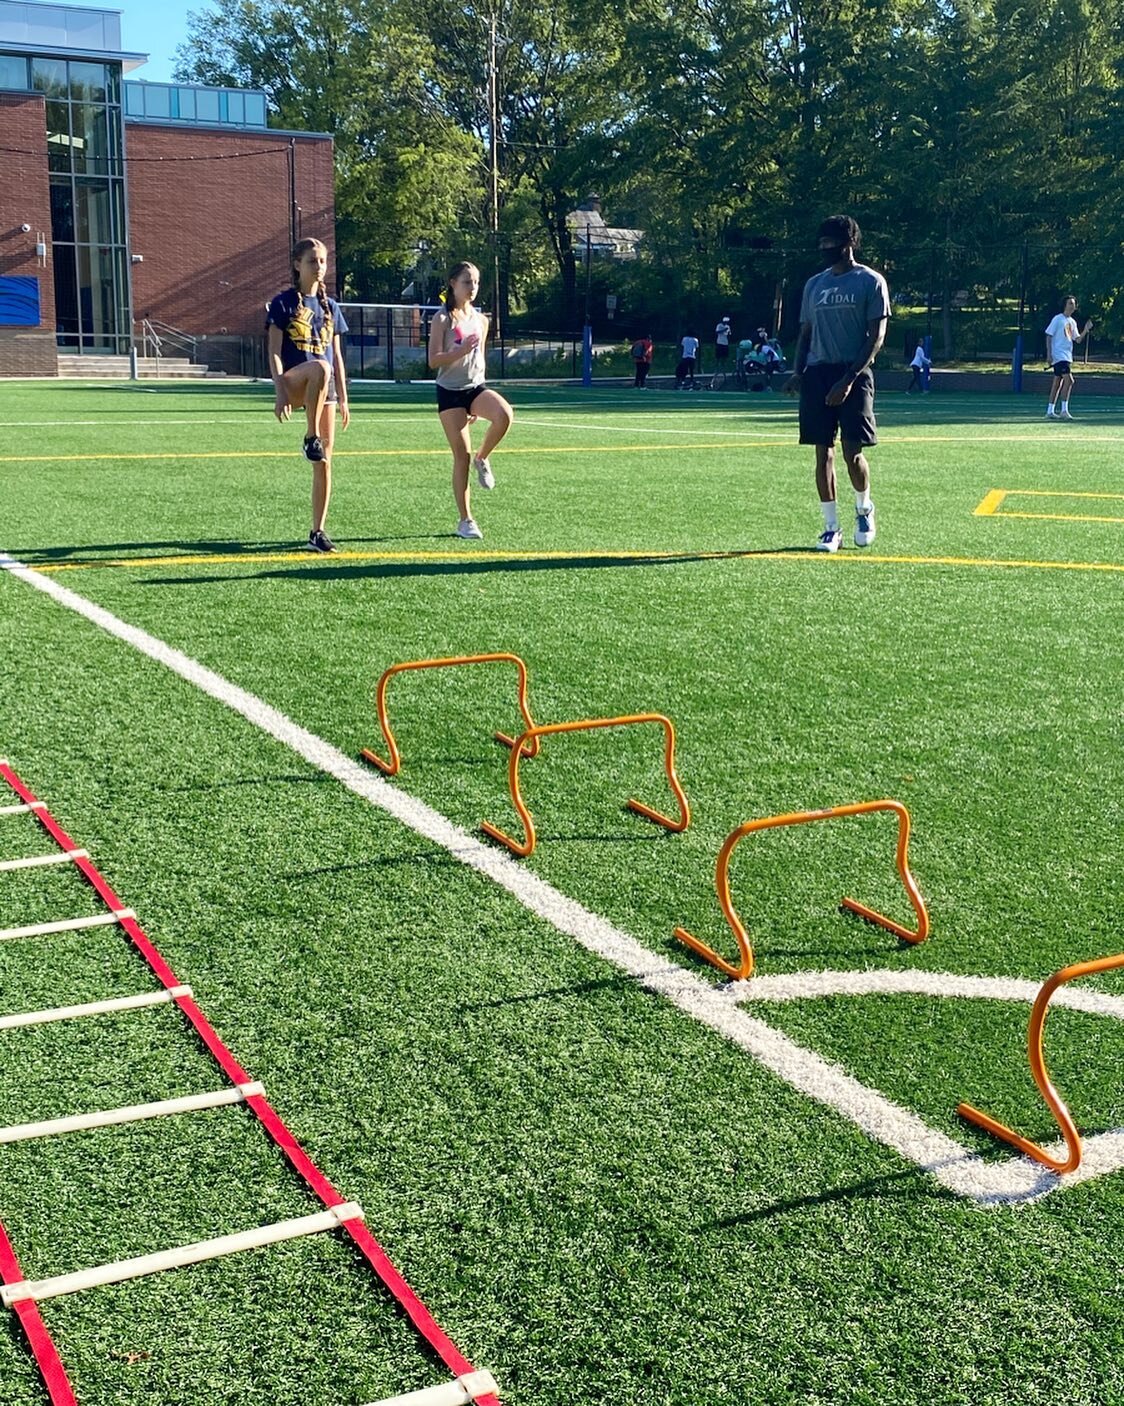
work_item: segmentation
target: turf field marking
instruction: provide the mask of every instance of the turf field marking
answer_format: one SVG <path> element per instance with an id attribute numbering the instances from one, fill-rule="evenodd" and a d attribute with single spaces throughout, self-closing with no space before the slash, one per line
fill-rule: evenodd
<path id="1" fill-rule="evenodd" d="M 377 775 L 268 704 L 178 650 L 2 552 L 0 567 L 191 683 L 363 799 L 507 891 L 528 910 L 752 1056 L 789 1086 L 836 1112 L 867 1134 L 924 1170 L 951 1191 L 988 1207 L 1034 1201 L 1057 1189 L 1124 1167 L 1124 1128 L 1089 1139 L 1087 1156 L 1080 1170 L 1063 1178 L 1021 1156 L 989 1163 L 848 1073 L 740 1008 L 739 1002 L 753 995 L 734 986 L 720 987 L 642 946 L 636 939 L 559 891 L 507 853 L 480 842 L 432 808 Z"/>
<path id="2" fill-rule="evenodd" d="M 1013 497 L 1058 498 L 1124 502 L 1124 495 L 1083 491 L 1041 490 L 991 490 L 974 511 L 974 515 L 1022 519 L 1083 522 L 1096 522 L 1116 524 L 1124 524 L 1124 517 L 1080 514 L 1045 513 L 1016 510 L 999 510 L 1006 499 Z"/>
<path id="3" fill-rule="evenodd" d="M 745 985 L 745 992 L 738 995 L 742 1005 L 753 1001 L 782 1002 L 840 996 L 893 995 L 918 995 L 942 998 L 998 1000 L 1033 1004 L 1041 989 L 1041 981 L 1018 978 L 987 977 L 923 971 L 875 970 L 871 971 L 816 971 L 779 975 L 759 975 Z M 1091 988 L 1063 987 L 1052 998 L 1052 1007 L 1064 1006 L 1080 1012 L 1124 1020 L 1124 996 L 1116 996 Z"/>
<path id="4" fill-rule="evenodd" d="M 267 459 L 287 458 L 295 453 L 289 449 L 213 451 L 181 453 L 138 453 L 43 455 L 39 456 L 0 456 L 0 464 L 45 463 L 69 463 L 138 461 L 244 459 L 252 458 Z M 716 445 L 655 444 L 555 446 L 523 446 L 505 450 L 505 457 L 526 455 L 640 452 L 698 452 L 746 447 L 748 440 Z M 434 457 L 446 459 L 450 456 L 447 448 L 411 449 L 333 450 L 333 460 L 343 457 L 385 457 L 398 459 L 404 457 Z M 796 448 L 789 440 L 760 440 L 752 441 L 755 445 Z"/>
<path id="5" fill-rule="evenodd" d="M 993 435 L 953 435 L 899 434 L 891 433 L 880 436 L 879 446 L 909 443 L 966 443 L 976 445 L 998 443 L 1019 443 L 1042 444 L 1056 437 L 1048 433 Z M 547 427 L 572 428 L 579 430 L 599 430 L 604 432 L 727 436 L 738 433 L 727 430 L 677 430 L 661 426 L 646 429 L 640 426 L 611 426 L 598 421 L 559 420 L 542 420 L 519 414 L 518 423 Z M 1114 444 L 1124 442 L 1120 436 L 1102 435 L 1093 436 L 1065 434 L 1065 441 L 1098 444 Z M 789 446 L 807 452 L 808 446 L 799 446 L 791 436 L 781 440 L 755 442 Z M 748 443 L 753 431 L 746 431 L 741 443 Z M 785 423 L 796 429 L 794 413 Z M 596 452 L 604 452 L 604 447 L 598 446 Z M 682 446 L 684 453 L 690 447 Z M 613 446 L 619 452 L 621 446 Z"/>
<path id="6" fill-rule="evenodd" d="M 591 559 L 628 561 L 637 560 L 683 562 L 735 559 L 817 563 L 859 563 L 890 565 L 925 565 L 1035 569 L 1092 572 L 1124 573 L 1124 564 L 872 554 L 865 550 L 828 555 L 809 550 L 725 550 L 670 553 L 589 549 L 580 553 L 559 551 L 513 552 L 462 550 L 423 552 L 359 552 L 339 550 L 331 555 L 330 562 L 513 562 L 551 560 L 580 564 Z M 242 553 L 113 559 L 29 565 L 25 569 L 47 575 L 68 571 L 110 568 L 119 569 L 179 566 L 287 563 L 324 565 L 326 559 L 322 554 L 298 550 L 285 553 Z"/>

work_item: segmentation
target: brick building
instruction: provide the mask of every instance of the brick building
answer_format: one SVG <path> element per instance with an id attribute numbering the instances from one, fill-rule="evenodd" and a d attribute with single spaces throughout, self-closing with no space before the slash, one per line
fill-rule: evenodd
<path id="1" fill-rule="evenodd" d="M 266 97 L 261 92 L 126 80 L 146 56 L 122 50 L 119 12 L 14 0 L 0 0 L 0 151 L 6 179 L 0 183 L 0 375 L 57 375 L 59 355 L 126 355 L 141 338 L 144 319 L 195 337 L 256 337 L 262 332 L 264 303 L 287 282 L 288 251 L 295 237 L 313 235 L 328 244 L 330 271 L 335 267 L 332 139 L 323 134 L 280 131 L 266 127 Z"/>

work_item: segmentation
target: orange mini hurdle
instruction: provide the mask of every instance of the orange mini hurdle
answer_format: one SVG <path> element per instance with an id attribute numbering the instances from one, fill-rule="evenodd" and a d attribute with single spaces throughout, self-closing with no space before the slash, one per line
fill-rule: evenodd
<path id="1" fill-rule="evenodd" d="M 521 858 L 529 857 L 535 849 L 537 838 L 533 819 L 523 800 L 519 785 L 518 769 L 521 755 L 535 756 L 539 738 L 550 735 L 609 727 L 654 723 L 661 725 L 665 732 L 664 766 L 667 777 L 680 809 L 680 818 L 675 820 L 634 799 L 627 800 L 626 807 L 675 833 L 685 832 L 690 822 L 690 807 L 676 774 L 674 765 L 675 737 L 674 726 L 666 716 L 652 713 L 566 722 L 530 728 L 511 744 L 509 767 L 509 787 L 512 801 L 525 829 L 526 840 L 521 843 L 487 821 L 482 822 L 481 829 Z"/>
<path id="2" fill-rule="evenodd" d="M 716 886 L 721 907 L 739 948 L 740 959 L 737 965 L 729 962 L 683 927 L 674 929 L 674 935 L 703 959 L 734 980 L 747 979 L 754 969 L 754 952 L 745 928 L 731 900 L 729 880 L 729 864 L 734 850 L 744 837 L 757 831 L 887 810 L 898 815 L 899 827 L 895 861 L 897 870 L 919 921 L 917 930 L 913 931 L 849 897 L 841 899 L 842 906 L 869 921 L 887 929 L 905 941 L 915 944 L 923 942 L 929 934 L 929 920 L 926 907 L 908 866 L 909 815 L 904 805 L 891 799 L 852 804 L 813 811 L 785 814 L 746 822 L 729 834 L 719 854 L 716 869 Z"/>
<path id="3" fill-rule="evenodd" d="M 1028 1027 L 1028 1056 L 1033 1077 L 1063 1136 L 1067 1150 L 1066 1158 L 1056 1158 L 1039 1145 L 1025 1138 L 970 1104 L 961 1102 L 956 1110 L 960 1116 L 1015 1147 L 1031 1158 L 1059 1174 L 1074 1172 L 1080 1165 L 1083 1153 L 1081 1138 L 1068 1109 L 1051 1082 L 1044 1059 L 1044 1028 L 1051 998 L 1059 987 L 1073 980 L 1124 967 L 1124 953 L 1113 956 L 1071 965 L 1055 973 L 1044 982 L 1034 1003 Z"/>
<path id="4" fill-rule="evenodd" d="M 362 749 L 360 756 L 389 776 L 395 776 L 401 768 L 401 758 L 389 721 L 386 703 L 388 681 L 396 674 L 408 671 L 495 662 L 507 662 L 515 664 L 518 674 L 518 705 L 528 730 L 533 732 L 535 728 L 527 700 L 527 669 L 523 660 L 515 654 L 500 652 L 402 662 L 389 667 L 380 677 L 376 692 L 376 705 L 379 721 L 389 753 L 389 760 L 385 760 L 371 749 Z M 493 737 L 507 747 L 513 746 L 513 739 L 507 734 L 496 732 Z M 526 754 L 532 758 L 538 754 L 539 744 L 536 736 Z"/>

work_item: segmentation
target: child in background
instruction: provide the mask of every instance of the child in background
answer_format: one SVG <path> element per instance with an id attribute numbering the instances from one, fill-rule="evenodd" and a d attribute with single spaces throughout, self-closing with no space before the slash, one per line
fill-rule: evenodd
<path id="1" fill-rule="evenodd" d="M 514 410 L 502 396 L 485 386 L 485 349 L 489 320 L 472 305 L 479 289 L 480 274 L 476 266 L 466 261 L 455 266 L 448 277 L 443 310 L 434 316 L 429 330 L 428 365 L 437 372 L 436 385 L 438 415 L 453 454 L 452 486 L 459 519 L 455 534 L 463 538 L 483 538 L 483 534 L 471 515 L 469 480 L 470 461 L 475 468 L 481 489 L 490 490 L 496 486 L 489 458 L 512 424 Z M 473 459 L 469 427 L 480 417 L 489 422 L 481 448 Z"/>
<path id="2" fill-rule="evenodd" d="M 276 393 L 274 412 L 280 422 L 287 422 L 294 409 L 305 408 L 307 423 L 302 452 L 313 465 L 312 520 L 308 549 L 329 554 L 336 548 L 324 530 L 331 489 L 331 463 L 337 403 L 344 430 L 350 419 L 340 334 L 349 330 L 337 303 L 327 296 L 325 284 L 327 248 L 320 240 L 304 239 L 294 247 L 291 256 L 292 285 L 272 300 L 267 313 L 269 362 Z"/>

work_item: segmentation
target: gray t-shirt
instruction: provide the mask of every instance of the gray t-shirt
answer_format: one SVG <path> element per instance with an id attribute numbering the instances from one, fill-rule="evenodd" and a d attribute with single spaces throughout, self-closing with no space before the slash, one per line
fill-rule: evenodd
<path id="1" fill-rule="evenodd" d="M 481 342 L 464 357 L 438 369 L 435 382 L 445 389 L 454 390 L 468 389 L 484 383 L 486 373 L 484 347 Z M 437 313 L 435 320 L 442 329 L 441 352 L 448 353 L 458 348 L 463 337 L 473 332 L 485 336 L 487 329 L 487 321 L 484 315 L 473 310 L 468 316 L 459 319 L 456 326 L 446 312 Z"/>
<path id="2" fill-rule="evenodd" d="M 809 279 L 805 286 L 801 306 L 800 321 L 811 325 L 812 333 L 808 364 L 850 364 L 858 357 L 866 340 L 869 321 L 890 316 L 888 288 L 883 275 L 864 265 L 858 264 L 839 275 L 829 269 Z"/>

